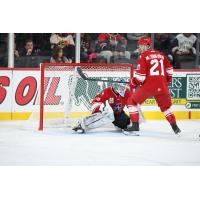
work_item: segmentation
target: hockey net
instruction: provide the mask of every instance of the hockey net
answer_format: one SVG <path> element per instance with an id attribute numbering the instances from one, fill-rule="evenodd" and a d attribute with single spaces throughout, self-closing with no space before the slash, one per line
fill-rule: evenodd
<path id="1" fill-rule="evenodd" d="M 103 64 L 81 63 L 42 63 L 40 69 L 41 69 L 40 88 L 37 100 L 35 103 L 34 110 L 30 118 L 39 121 L 39 130 L 42 130 L 46 127 L 61 126 L 72 127 L 81 118 L 90 114 L 90 103 L 93 98 L 101 91 L 105 88 L 111 85 L 112 83 L 97 81 L 87 81 L 81 78 L 76 71 L 76 67 L 80 67 L 85 75 L 89 77 L 98 78 L 106 80 L 114 80 L 119 77 L 127 78 L 127 81 L 132 77 L 133 73 L 133 65 L 129 64 Z"/>

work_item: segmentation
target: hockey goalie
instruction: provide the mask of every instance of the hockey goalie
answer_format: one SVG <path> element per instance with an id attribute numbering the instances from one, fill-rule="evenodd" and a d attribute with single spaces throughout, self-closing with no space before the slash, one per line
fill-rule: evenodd
<path id="1" fill-rule="evenodd" d="M 121 130 L 126 129 L 131 124 L 130 117 L 125 113 L 124 109 L 127 104 L 127 101 L 131 94 L 130 90 L 128 89 L 124 83 L 115 83 L 110 87 L 106 88 L 92 100 L 91 105 L 92 114 L 90 116 L 83 118 L 73 130 L 79 133 L 83 133 L 89 130 L 104 126 L 110 123 L 114 123 L 112 124 L 117 128 L 115 129 Z M 120 78 L 116 81 L 122 82 L 126 81 L 122 78 Z"/>

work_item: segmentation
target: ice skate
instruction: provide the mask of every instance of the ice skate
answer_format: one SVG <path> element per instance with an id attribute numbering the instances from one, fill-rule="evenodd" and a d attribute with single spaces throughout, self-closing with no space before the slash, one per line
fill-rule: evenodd
<path id="1" fill-rule="evenodd" d="M 139 122 L 132 122 L 132 125 L 127 127 L 127 128 L 123 130 L 123 133 L 126 135 L 139 136 L 139 132 L 138 134 L 139 130 Z"/>
<path id="2" fill-rule="evenodd" d="M 78 133 L 81 134 L 85 133 L 85 131 L 81 125 L 80 123 L 71 130 L 73 130 Z"/>
<path id="3" fill-rule="evenodd" d="M 178 124 L 175 124 L 171 125 L 171 126 L 175 134 L 179 134 L 181 131 L 177 125 Z"/>

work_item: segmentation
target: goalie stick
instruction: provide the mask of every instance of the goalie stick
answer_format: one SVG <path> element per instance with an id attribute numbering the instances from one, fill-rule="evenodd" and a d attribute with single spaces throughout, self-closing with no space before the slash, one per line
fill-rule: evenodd
<path id="1" fill-rule="evenodd" d="M 129 82 L 123 81 L 108 80 L 105 80 L 97 78 L 93 78 L 85 76 L 85 75 L 80 67 L 77 67 L 76 69 L 78 74 L 81 75 L 79 76 L 85 80 L 92 81 L 110 82 L 111 83 L 122 83 L 129 84 Z"/>

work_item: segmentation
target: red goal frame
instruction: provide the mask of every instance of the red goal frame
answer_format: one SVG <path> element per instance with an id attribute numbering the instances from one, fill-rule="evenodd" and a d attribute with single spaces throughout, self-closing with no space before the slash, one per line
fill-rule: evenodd
<path id="1" fill-rule="evenodd" d="M 129 78 L 133 77 L 134 66 L 133 65 L 129 63 L 125 64 L 126 63 L 122 63 L 116 64 L 118 63 L 113 64 L 101 63 L 41 63 L 40 68 L 40 100 L 39 105 L 40 103 L 39 125 L 39 129 L 37 130 L 41 131 L 43 130 L 44 120 L 44 85 L 45 71 L 45 67 L 62 66 L 64 67 L 69 66 L 77 66 L 81 67 L 92 66 L 96 67 L 100 66 L 113 67 L 130 67 L 130 71 L 131 77 Z M 131 87 L 130 89 L 132 89 Z"/>

